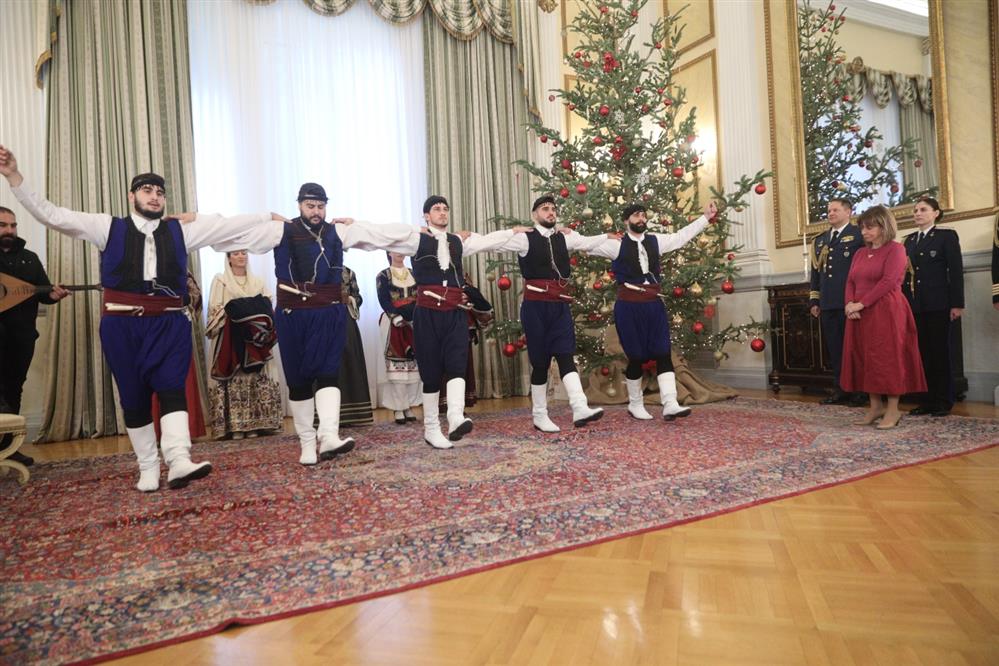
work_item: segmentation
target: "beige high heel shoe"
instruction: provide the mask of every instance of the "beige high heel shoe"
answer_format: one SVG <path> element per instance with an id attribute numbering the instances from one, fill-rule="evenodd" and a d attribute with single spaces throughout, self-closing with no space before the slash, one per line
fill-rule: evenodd
<path id="1" fill-rule="evenodd" d="M 860 426 L 873 425 L 875 421 L 881 418 L 885 414 L 882 412 L 871 416 L 869 416 L 859 421 L 855 421 L 851 424 Z"/>
<path id="2" fill-rule="evenodd" d="M 903 415 L 900 412 L 893 422 L 887 422 L 886 420 L 882 420 L 882 422 L 875 427 L 878 429 L 885 430 L 895 428 L 899 423 Z"/>

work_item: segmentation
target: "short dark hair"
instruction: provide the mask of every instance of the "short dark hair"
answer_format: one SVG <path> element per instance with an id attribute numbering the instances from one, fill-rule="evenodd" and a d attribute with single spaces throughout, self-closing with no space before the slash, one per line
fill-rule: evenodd
<path id="1" fill-rule="evenodd" d="M 923 196 L 918 198 L 916 203 L 925 203 L 937 212 L 939 213 L 934 222 L 935 225 L 942 220 L 944 216 L 939 203 L 935 198 L 928 196 Z"/>
<path id="2" fill-rule="evenodd" d="M 11 215 L 16 217 L 16 216 L 13 210 L 4 206 L 0 205 L 0 213 L 7 213 Z"/>
<path id="3" fill-rule="evenodd" d="M 553 196 L 551 195 L 543 195 L 535 200 L 532 206 L 532 212 L 534 212 L 541 206 L 545 204 L 551 204 L 557 208 L 557 205 Z"/>
<path id="4" fill-rule="evenodd" d="M 440 195 L 430 195 L 425 201 L 423 207 L 423 214 L 429 214 L 433 206 L 441 203 L 449 207 L 449 204 L 446 198 Z"/>
<path id="5" fill-rule="evenodd" d="M 622 212 L 622 221 L 626 221 L 634 214 L 640 212 L 647 212 L 647 208 L 642 204 L 634 203 L 624 208 Z"/>
<path id="6" fill-rule="evenodd" d="M 849 210 L 852 210 L 853 204 L 851 200 L 845 197 L 834 197 L 829 199 L 828 203 L 832 203 L 835 202 L 839 203 Z"/>

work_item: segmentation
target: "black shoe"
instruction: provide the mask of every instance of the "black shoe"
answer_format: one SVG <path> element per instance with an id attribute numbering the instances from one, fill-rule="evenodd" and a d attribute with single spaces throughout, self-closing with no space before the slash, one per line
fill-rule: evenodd
<path id="1" fill-rule="evenodd" d="M 934 408 L 929 407 L 925 406 L 919 406 L 907 412 L 910 415 L 916 416 L 923 415 L 930 415 L 935 411 Z"/>
<path id="2" fill-rule="evenodd" d="M 838 390 L 834 392 L 834 393 L 820 401 L 822 405 L 830 405 L 841 404 L 845 403 L 849 396 L 845 393 Z"/>
<path id="3" fill-rule="evenodd" d="M 869 405 L 869 400 L 868 395 L 861 393 L 851 395 L 846 403 L 852 407 L 861 407 Z"/>
<path id="4" fill-rule="evenodd" d="M 22 464 L 27 467 L 33 466 L 35 460 L 31 457 L 21 453 L 22 452 L 15 452 L 8 457 L 8 459 Z"/>
<path id="5" fill-rule="evenodd" d="M 950 409 L 937 409 L 939 410 L 932 411 L 931 414 L 932 417 L 947 417 L 950 413 Z"/>

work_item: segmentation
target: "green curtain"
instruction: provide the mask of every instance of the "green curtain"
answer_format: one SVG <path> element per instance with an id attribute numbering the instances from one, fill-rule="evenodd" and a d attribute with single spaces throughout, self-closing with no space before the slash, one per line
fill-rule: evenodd
<path id="1" fill-rule="evenodd" d="M 528 117 L 523 81 L 514 47 L 482 34 L 470 42 L 456 39 L 437 21 L 426 20 L 423 25 L 426 98 L 429 191 L 447 196 L 452 210 L 452 228 L 486 233 L 501 228 L 489 221 L 497 215 L 512 215 L 527 220 L 530 215 L 529 174 L 512 162 L 529 155 L 526 128 Z M 529 380 L 526 354 L 520 353 L 510 360 L 500 353 L 500 345 L 490 341 L 476 347 L 474 352 L 480 396 L 487 397 L 527 393 Z M 486 255 L 476 255 L 466 261 L 466 273 L 493 303 L 497 319 L 519 319 L 519 285 L 504 293 L 486 278 Z"/>
<path id="2" fill-rule="evenodd" d="M 123 215 L 128 212 L 127 189 L 132 175 L 152 170 L 166 177 L 168 213 L 194 210 L 196 205 L 185 0 L 67 2 L 61 5 L 61 17 L 48 74 L 48 158 L 47 197 L 56 204 L 75 210 Z M 103 359 L 98 335 L 100 296 L 85 291 L 51 309 L 52 323 L 49 327 L 45 406 L 40 439 L 53 441 L 123 432 L 111 375 Z M 49 277 L 58 284 L 98 283 L 99 279 L 98 251 L 91 245 L 51 231 L 48 236 Z M 198 319 L 194 333 L 202 399 L 205 395 L 203 327 Z M 189 267 L 200 282 L 200 266 L 194 254 Z"/>

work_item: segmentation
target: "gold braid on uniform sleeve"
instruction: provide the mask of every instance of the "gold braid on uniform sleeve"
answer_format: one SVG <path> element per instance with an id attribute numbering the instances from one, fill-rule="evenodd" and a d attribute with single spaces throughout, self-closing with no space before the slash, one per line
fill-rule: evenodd
<path id="1" fill-rule="evenodd" d="M 829 245 L 824 245 L 818 255 L 812 251 L 812 267 L 816 270 L 824 270 L 829 253 Z"/>

